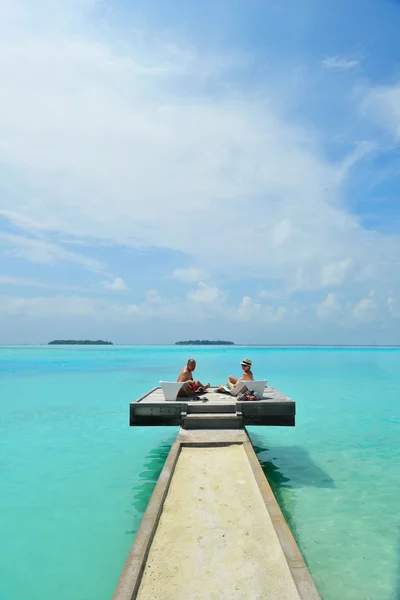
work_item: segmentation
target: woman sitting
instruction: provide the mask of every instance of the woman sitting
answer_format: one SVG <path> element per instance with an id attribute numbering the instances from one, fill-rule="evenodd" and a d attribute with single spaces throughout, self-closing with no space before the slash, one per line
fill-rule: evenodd
<path id="1" fill-rule="evenodd" d="M 220 385 L 216 390 L 216 392 L 226 392 L 230 393 L 236 387 L 238 383 L 242 382 L 244 383 L 247 381 L 254 381 L 253 374 L 251 370 L 252 362 L 251 360 L 246 358 L 241 363 L 241 365 L 243 372 L 240 378 L 235 377 L 230 375 L 227 382 L 226 382 L 225 386 Z"/>

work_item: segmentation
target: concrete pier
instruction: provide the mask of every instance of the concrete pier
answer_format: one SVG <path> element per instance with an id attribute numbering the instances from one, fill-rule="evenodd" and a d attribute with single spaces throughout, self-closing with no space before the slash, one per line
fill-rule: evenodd
<path id="1" fill-rule="evenodd" d="M 244 429 L 181 429 L 171 449 L 152 496 L 115 591 L 113 600 L 229 600 L 318 600 L 319 596 L 308 570 L 258 461 L 247 433 Z"/>

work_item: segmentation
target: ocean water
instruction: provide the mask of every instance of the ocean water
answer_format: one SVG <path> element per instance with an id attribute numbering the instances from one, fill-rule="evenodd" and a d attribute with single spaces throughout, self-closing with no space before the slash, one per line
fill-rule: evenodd
<path id="1" fill-rule="evenodd" d="M 249 428 L 257 454 L 324 600 L 400 600 L 400 349 L 259 348 L 227 347 L 45 347 L 0 347 L 0 600 L 109 600 L 156 481 L 178 428 L 129 428 L 129 403 L 162 379 L 174 378 L 191 353 L 198 360 L 197 378 L 221 384 L 229 373 L 240 372 L 240 360 L 246 356 L 253 358 L 254 374 L 297 400 L 296 428 Z"/>

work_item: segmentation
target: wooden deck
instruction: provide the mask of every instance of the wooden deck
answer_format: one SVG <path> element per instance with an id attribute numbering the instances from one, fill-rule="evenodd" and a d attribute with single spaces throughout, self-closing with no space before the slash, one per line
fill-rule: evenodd
<path id="1" fill-rule="evenodd" d="M 165 401 L 163 393 L 160 387 L 155 388 L 134 402 L 130 403 L 130 425 L 153 426 L 163 425 L 180 426 L 185 429 L 241 429 L 248 425 L 281 426 L 294 426 L 296 409 L 295 402 L 274 388 L 267 386 L 264 391 L 263 400 L 254 402 L 238 402 L 235 397 L 215 392 L 216 388 L 210 388 L 209 392 L 201 396 L 202 401 L 194 401 L 190 398 L 180 398 L 173 402 Z"/>

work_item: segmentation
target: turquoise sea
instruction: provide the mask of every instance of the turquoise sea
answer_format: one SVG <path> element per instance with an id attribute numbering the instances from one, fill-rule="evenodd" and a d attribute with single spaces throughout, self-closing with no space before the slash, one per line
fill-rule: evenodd
<path id="1" fill-rule="evenodd" d="M 129 402 L 163 379 L 174 378 L 191 353 L 198 360 L 197 378 L 219 384 L 230 373 L 240 372 L 240 360 L 245 357 L 253 359 L 254 373 L 297 401 L 296 428 L 249 428 L 260 460 L 314 578 L 323 600 L 400 600 L 400 349 L 215 347 L 192 348 L 159 346 L 67 347 L 0 347 L 0 600 L 109 600 L 177 428 L 129 428 Z"/>

